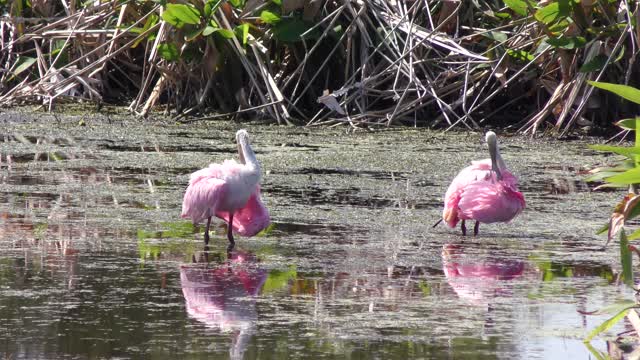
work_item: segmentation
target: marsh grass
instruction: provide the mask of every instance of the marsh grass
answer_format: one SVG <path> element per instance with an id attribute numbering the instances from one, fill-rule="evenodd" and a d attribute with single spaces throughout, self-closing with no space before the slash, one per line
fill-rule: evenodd
<path id="1" fill-rule="evenodd" d="M 0 107 L 36 102 L 51 111 L 61 101 L 89 101 L 97 103 L 128 103 L 130 111 L 143 117 L 158 106 L 177 117 L 190 120 L 217 117 L 260 118 L 282 124 L 369 126 L 391 126 L 395 125 L 479 128 L 490 122 L 531 134 L 547 129 L 563 136 L 577 125 L 588 126 L 602 119 L 618 119 L 634 109 L 633 105 L 617 106 L 619 99 L 605 95 L 593 97 L 587 79 L 633 85 L 640 32 L 635 22 L 640 16 L 636 2 L 620 1 L 447 0 L 437 1 L 272 0 L 88 1 L 62 0 L 50 1 L 0 0 Z"/>

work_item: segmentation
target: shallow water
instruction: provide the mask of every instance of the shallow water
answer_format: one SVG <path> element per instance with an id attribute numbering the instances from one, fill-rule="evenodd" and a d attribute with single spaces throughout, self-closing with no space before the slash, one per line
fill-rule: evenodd
<path id="1" fill-rule="evenodd" d="M 78 118 L 39 115 L 37 123 L 25 124 L 25 114 L 0 114 L 4 127 L 0 139 L 0 352 L 6 358 L 270 358 L 393 359 L 420 358 L 593 358 L 581 339 L 608 316 L 581 315 L 618 301 L 633 299 L 633 292 L 614 283 L 619 271 L 617 246 L 603 248 L 604 238 L 593 235 L 620 194 L 591 192 L 578 173 L 582 166 L 607 161 L 585 148 L 585 143 L 502 138 L 504 159 L 520 180 L 528 209 L 510 225 L 481 225 L 479 237 L 460 237 L 459 230 L 432 226 L 441 214 L 441 199 L 450 179 L 473 159 L 487 157 L 481 134 L 446 134 L 411 130 L 348 134 L 340 130 L 248 126 L 257 155 L 263 166 L 263 198 L 272 214 L 273 226 L 262 236 L 237 239 L 237 249 L 228 259 L 223 226 L 216 227 L 208 257 L 203 251 L 202 229 L 179 219 L 181 199 L 191 171 L 234 155 L 233 133 L 240 125 L 229 123 L 185 125 L 153 123 L 130 119 L 85 119 L 86 126 L 78 126 Z M 607 351 L 603 340 L 594 340 L 595 351 Z M 608 332 L 610 337 L 625 330 L 624 322 Z"/>

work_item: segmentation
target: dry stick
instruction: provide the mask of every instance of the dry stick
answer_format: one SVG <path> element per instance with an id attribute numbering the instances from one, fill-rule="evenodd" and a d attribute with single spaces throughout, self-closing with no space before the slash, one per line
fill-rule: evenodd
<path id="1" fill-rule="evenodd" d="M 177 120 L 182 123 L 187 123 L 204 120 L 212 120 L 222 118 L 228 118 L 234 115 L 241 113 L 253 111 L 272 106 L 280 103 L 280 101 L 271 101 L 273 102 L 263 104 L 256 106 L 235 111 L 222 114 L 211 115 L 197 118 L 186 118 Z"/>
<path id="2" fill-rule="evenodd" d="M 321 45 L 321 41 L 327 36 L 332 29 L 335 22 L 344 9 L 344 6 L 341 6 L 326 17 L 320 22 L 302 34 L 301 36 L 304 42 L 304 36 L 318 27 L 322 24 L 333 15 L 335 15 L 323 33 L 311 49 L 303 60 L 293 72 L 290 77 L 281 88 L 286 89 L 293 78 L 293 75 L 297 74 L 300 71 L 302 75 L 302 70 L 305 65 L 311 54 L 313 54 L 317 48 Z M 294 97 L 298 86 L 297 83 L 291 96 Z M 299 79 L 301 79 L 301 74 Z M 305 46 L 306 49 L 306 43 Z"/>
<path id="3" fill-rule="evenodd" d="M 475 110 L 475 106 L 485 92 L 485 90 L 489 85 L 494 77 L 496 72 L 507 58 L 508 54 L 505 51 L 500 58 L 494 66 L 492 66 L 492 71 L 490 75 L 486 79 L 482 87 L 475 98 L 472 102 L 470 108 L 473 109 L 465 113 L 467 114 Z M 500 44 L 504 45 L 513 39 L 508 39 Z"/>
<path id="4" fill-rule="evenodd" d="M 395 116 L 399 110 L 402 103 L 407 94 L 407 91 L 412 83 L 418 83 L 413 79 L 415 78 L 413 62 L 413 52 L 409 57 L 409 62 L 408 66 L 409 74 L 409 80 L 400 98 L 391 115 L 392 116 L 388 116 L 387 127 L 391 124 Z M 413 37 L 409 36 L 407 40 L 404 44 L 403 55 L 407 53 L 407 47 L 411 47 Z M 399 79 L 400 73 L 400 68 L 399 66 L 394 79 L 393 90 L 396 94 L 396 89 L 397 83 Z M 414 25 L 414 18 L 411 18 L 410 23 L 410 29 L 412 29 Z M 420 8 L 418 7 L 416 11 Z"/>
<path id="5" fill-rule="evenodd" d="M 260 86 L 259 86 L 251 65 L 242 51 L 242 47 L 235 36 L 231 40 L 233 45 L 232 47 L 241 61 L 254 86 L 260 90 Z M 281 124 L 279 112 L 275 103 L 272 107 L 267 107 L 267 109 L 271 109 L 273 117 Z M 230 30 L 231 26 L 223 12 L 221 16 L 224 27 Z M 261 91 L 258 91 L 257 93 L 263 103 L 269 102 Z M 283 104 L 280 103 L 281 108 L 286 112 L 286 109 Z M 214 15 L 214 19 L 219 23 L 217 16 Z M 218 8 L 218 13 L 222 13 L 222 10 Z"/>
<path id="6" fill-rule="evenodd" d="M 167 24 L 163 19 L 160 23 L 160 28 L 153 44 L 148 58 L 143 63 L 143 70 L 142 74 L 143 78 L 143 85 L 139 91 L 137 97 L 129 106 L 129 110 L 137 113 L 136 109 L 139 107 L 145 94 L 146 94 L 157 69 L 155 62 L 157 56 L 159 43 L 165 39 Z M 148 15 L 155 11 L 154 9 L 146 15 Z M 162 73 L 161 76 L 165 76 Z M 146 70 L 148 65 L 148 70 Z"/>
<path id="7" fill-rule="evenodd" d="M 483 105 L 492 99 L 504 88 L 508 86 L 509 84 L 517 79 L 519 75 L 529 68 L 530 66 L 536 62 L 536 60 L 544 55 L 548 52 L 548 49 L 545 49 L 532 60 L 515 73 L 504 85 L 495 90 L 490 94 L 486 97 L 485 97 L 483 101 L 476 105 L 472 105 L 472 107 L 467 114 L 461 117 L 459 121 L 467 118 L 469 113 L 471 113 L 475 110 Z M 459 122 L 456 122 L 445 130 L 446 131 L 451 129 Z"/>
<path id="8" fill-rule="evenodd" d="M 72 18 L 80 15 L 80 13 L 75 14 L 61 18 L 53 23 L 49 24 L 38 30 L 38 32 L 44 32 L 48 30 L 56 27 L 61 24 L 65 24 L 69 22 Z M 90 8 L 85 10 L 85 15 L 95 13 L 103 8 L 107 8 L 112 5 L 109 3 L 104 3 L 97 7 Z M 17 44 L 23 42 L 29 41 L 32 34 L 25 34 L 24 34 L 11 43 Z M 97 18 L 102 17 L 102 15 L 98 15 Z"/>
<path id="9" fill-rule="evenodd" d="M 326 65 L 331 59 L 331 58 L 335 52 L 339 47 L 339 43 L 341 42 L 352 27 L 355 20 L 354 19 L 337 42 L 338 43 L 329 53 L 326 58 L 316 71 L 307 85 L 303 89 L 300 94 L 293 102 L 294 107 L 302 98 L 302 97 L 307 91 L 313 83 L 313 82 L 322 71 Z"/>
<path id="10" fill-rule="evenodd" d="M 55 74 L 60 72 L 53 67 L 57 62 L 60 57 L 63 53 L 61 50 L 57 55 L 49 68 L 44 75 L 40 77 L 41 80 L 40 85 L 47 77 L 47 75 L 51 73 L 55 75 Z M 83 18 L 84 11 L 79 13 L 76 23 L 73 26 L 61 49 L 65 48 L 69 42 L 80 22 Z M 52 95 L 54 96 L 49 95 L 48 98 L 48 111 L 51 112 L 53 108 L 53 100 L 60 94 L 66 92 L 72 88 L 63 90 L 65 91 L 57 94 Z M 45 89 L 46 92 L 49 93 L 49 90 Z M 43 36 L 45 34 L 43 31 Z M 42 87 L 45 88 L 45 86 Z"/>
<path id="11" fill-rule="evenodd" d="M 113 37 L 110 41 L 100 45 L 89 52 L 83 56 L 67 64 L 66 67 L 69 67 L 78 63 L 79 63 L 91 55 L 101 50 L 112 42 L 114 42 L 127 35 L 129 30 L 133 28 L 145 19 L 149 14 L 148 14 L 139 19 L 120 34 Z M 139 35 L 124 46 L 115 51 L 118 54 L 127 49 L 140 38 L 143 38 L 157 28 L 158 24 L 155 24 L 152 28 L 148 29 L 144 32 Z M 105 56 L 100 59 L 94 62 L 88 66 L 80 70 L 82 74 L 83 73 L 101 64 L 101 61 L 105 61 L 113 57 L 112 55 Z M 56 59 L 53 63 L 57 62 L 57 57 Z M 57 55 L 60 56 L 61 52 Z"/>
<path id="12" fill-rule="evenodd" d="M 124 17 L 127 7 L 128 3 L 127 5 L 126 3 L 122 5 L 120 9 L 120 13 L 117 20 L 115 29 L 113 32 L 113 37 L 117 36 L 118 34 L 119 29 L 123 21 Z M 107 62 L 104 62 L 101 66 L 92 72 L 89 76 L 89 77 L 93 77 L 95 75 L 99 72 L 103 71 Z M 115 45 L 115 41 L 113 41 L 107 50 L 106 55 L 110 55 L 113 50 L 113 48 Z"/>
<path id="13" fill-rule="evenodd" d="M 82 75 L 85 73 L 90 71 L 104 62 L 109 60 L 118 55 L 126 50 L 128 50 L 130 46 L 137 42 L 140 38 L 144 38 L 148 34 L 156 30 L 158 24 L 154 25 L 154 26 L 140 34 L 140 35 L 129 42 L 109 55 L 105 55 L 100 58 L 86 67 L 82 69 L 78 70 L 74 77 L 69 77 L 59 83 L 59 86 L 53 86 L 50 88 L 58 88 L 56 87 L 67 85 L 66 83 L 70 83 L 73 82 L 74 78 Z M 88 56 L 97 50 L 102 48 L 102 45 L 86 54 L 83 58 Z M 67 68 L 70 66 L 68 64 Z"/>
<path id="14" fill-rule="evenodd" d="M 384 46 L 389 48 L 386 40 L 391 36 L 399 25 L 399 24 L 392 28 L 390 32 L 382 39 L 380 43 L 362 62 L 361 67 L 354 71 L 352 75 L 345 81 L 345 85 L 347 84 L 352 84 L 355 79 L 357 72 L 360 68 L 364 68 L 365 64 Z M 351 28 L 353 24 L 353 20 L 348 28 L 338 42 L 339 44 Z M 320 114 L 320 112 L 310 120 L 308 124 L 312 123 L 316 117 Z M 385 55 L 385 57 L 391 64 L 395 63 L 389 59 Z M 369 81 L 372 79 L 363 79 L 363 81 Z M 337 48 L 337 47 L 333 49 L 331 55 Z M 346 87 L 343 85 L 342 90 Z M 346 101 L 343 103 L 347 103 Z M 347 86 L 353 86 L 349 85 Z"/>
<path id="15" fill-rule="evenodd" d="M 586 73 L 580 73 L 577 75 L 568 97 L 565 99 L 563 108 L 561 114 L 558 116 L 555 127 L 557 131 L 561 128 L 562 124 L 568 115 L 577 97 L 579 93 L 583 87 L 584 82 L 589 75 Z M 596 48 L 592 45 L 586 53 L 584 57 L 584 62 L 587 63 L 593 59 L 600 51 L 600 45 Z M 568 123 L 567 126 L 571 126 L 571 123 Z"/>
<path id="16" fill-rule="evenodd" d="M 278 88 L 273 78 L 268 70 L 264 65 L 262 61 L 261 57 L 254 44 L 250 44 L 251 49 L 253 50 L 254 56 L 261 72 L 266 87 L 269 92 L 270 99 L 275 99 L 282 108 L 283 112 L 284 112 L 283 117 L 288 126 L 293 124 L 289 120 L 290 116 L 288 112 L 286 107 L 281 103 L 284 99 L 284 97 Z"/>
<path id="17" fill-rule="evenodd" d="M 115 51 L 110 57 L 111 58 L 126 50 L 141 37 L 145 37 L 157 28 L 159 24 L 157 24 L 145 31 L 124 46 Z M 108 42 L 97 47 L 83 56 L 67 64 L 66 67 L 70 67 L 79 63 L 89 56 L 108 45 Z M 147 17 L 145 16 L 137 21 L 124 32 L 111 40 L 111 41 L 115 41 L 124 36 L 128 30 L 134 27 Z M 86 67 L 80 70 L 77 75 L 80 75 L 90 70 L 101 62 L 99 60 L 90 64 Z M 52 76 L 52 73 L 47 73 L 45 77 L 30 82 L 29 85 L 33 86 L 46 80 Z M 51 87 L 53 88 L 66 86 L 73 81 L 73 78 L 68 78 Z M 0 97 L 0 103 L 2 103 L 7 97 L 7 95 Z M 47 91 L 52 88 L 46 89 Z"/>
<path id="18" fill-rule="evenodd" d="M 630 24 L 627 25 L 619 38 L 610 55 L 603 66 L 595 80 L 595 81 L 599 81 L 607 67 L 611 62 L 614 55 L 618 50 L 626 38 Z M 591 95 L 595 87 L 588 87 L 586 92 L 583 96 L 583 100 L 582 100 L 570 119 L 568 124 L 572 124 L 582 113 L 583 109 Z M 565 127 L 565 129 L 560 135 L 561 137 L 566 135 L 568 132 L 568 127 Z"/>
<path id="19" fill-rule="evenodd" d="M 445 87 L 440 89 L 440 96 L 447 96 L 460 89 L 460 87 L 456 82 Z M 414 110 L 418 110 L 427 106 L 436 101 L 437 100 L 433 98 L 427 102 L 419 105 L 421 106 L 416 106 Z M 485 76 L 489 72 L 487 71 L 481 73 L 472 75 L 474 82 L 481 78 Z M 403 117 L 413 110 L 404 111 L 397 116 Z M 416 99 L 415 102 L 421 101 L 420 99 Z"/>
<path id="20" fill-rule="evenodd" d="M 411 53 L 420 46 L 429 41 L 431 37 L 436 37 L 435 32 L 431 32 L 426 35 L 411 48 Z M 387 35 L 381 42 L 366 59 L 360 67 L 364 67 L 366 63 L 372 57 L 381 49 L 383 45 L 387 45 L 386 43 Z M 388 69 L 395 65 L 399 62 L 404 60 L 404 54 L 397 59 L 391 61 L 387 68 Z M 396 19 L 397 24 L 392 24 L 393 26 L 392 32 L 396 30 L 396 29 L 401 28 L 402 22 L 400 22 L 404 19 L 404 15 L 401 19 Z M 363 82 L 368 82 L 377 77 L 377 74 L 367 79 L 363 79 Z M 349 83 L 354 80 L 355 74 L 345 82 L 345 83 Z M 448 16 L 451 17 L 456 13 L 455 12 Z M 417 2 L 413 5 L 417 7 Z M 437 29 L 443 25 L 440 24 Z M 443 23 L 446 23 L 447 18 Z"/>

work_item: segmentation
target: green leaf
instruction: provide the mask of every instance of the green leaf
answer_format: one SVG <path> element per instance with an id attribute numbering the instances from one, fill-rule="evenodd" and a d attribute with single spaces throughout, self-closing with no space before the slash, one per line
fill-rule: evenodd
<path id="1" fill-rule="evenodd" d="M 281 6 L 282 4 L 282 0 L 270 0 L 275 4 Z"/>
<path id="2" fill-rule="evenodd" d="M 147 19 L 143 27 L 144 28 L 133 28 L 129 30 L 132 32 L 137 33 L 139 34 L 144 32 L 151 28 L 152 26 L 156 25 L 159 19 L 159 17 L 155 14 L 151 14 Z M 132 48 L 136 48 L 145 38 L 139 38 L 132 46 Z M 150 39 L 148 38 L 153 34 L 148 34 L 150 35 L 147 35 L 146 39 Z"/>
<path id="3" fill-rule="evenodd" d="M 588 62 L 584 64 L 580 67 L 579 72 L 587 73 L 590 72 L 599 71 L 603 68 L 606 63 L 608 57 L 602 54 L 599 54 L 592 59 Z"/>
<path id="4" fill-rule="evenodd" d="M 236 35 L 240 40 L 242 45 L 246 45 L 248 40 L 249 30 L 249 25 L 248 23 L 244 23 L 235 27 L 234 31 Z"/>
<path id="5" fill-rule="evenodd" d="M 182 28 L 185 24 L 189 24 L 194 25 L 200 23 L 200 13 L 195 7 L 191 5 L 179 4 L 168 3 L 165 10 L 162 14 L 162 18 L 167 22 L 177 28 Z"/>
<path id="6" fill-rule="evenodd" d="M 205 3 L 204 10 L 205 17 L 208 18 L 214 13 L 216 12 L 222 2 L 222 0 L 210 0 Z"/>
<path id="7" fill-rule="evenodd" d="M 262 288 L 262 293 L 265 294 L 272 293 L 287 287 L 290 280 L 295 280 L 297 276 L 297 272 L 295 267 L 291 266 L 288 270 L 284 271 L 274 269 L 270 271 L 268 276 Z"/>
<path id="8" fill-rule="evenodd" d="M 516 13 L 521 16 L 527 16 L 527 13 L 528 7 L 526 2 L 522 0 L 504 0 L 505 5 Z"/>
<path id="9" fill-rule="evenodd" d="M 634 305 L 628 305 L 626 306 L 614 316 L 605 321 L 590 332 L 588 336 L 584 340 L 585 344 L 589 342 L 596 336 L 608 330 L 621 320 L 627 313 L 631 308 L 635 307 L 635 303 Z"/>
<path id="10" fill-rule="evenodd" d="M 35 58 L 23 56 L 19 56 L 14 64 L 13 69 L 13 77 L 14 77 L 27 70 L 28 69 L 35 63 L 37 59 Z"/>
<path id="11" fill-rule="evenodd" d="M 275 25 L 273 29 L 274 37 L 278 40 L 285 42 L 294 42 L 302 40 L 302 34 L 306 33 L 313 25 L 298 18 L 290 18 L 288 19 L 283 19 Z M 304 39 L 318 38 L 320 35 L 319 31 L 316 29 L 305 35 Z"/>
<path id="12" fill-rule="evenodd" d="M 232 31 L 228 29 L 224 29 L 220 28 L 221 29 L 217 29 L 216 34 L 218 34 L 227 39 L 231 39 L 235 37 L 235 33 Z"/>
<path id="13" fill-rule="evenodd" d="M 243 0 L 228 0 L 228 1 L 234 8 L 241 9 L 244 5 L 245 1 Z"/>
<path id="14" fill-rule="evenodd" d="M 524 50 L 518 50 L 508 49 L 507 52 L 508 55 L 517 61 L 528 62 L 532 61 L 535 57 L 531 54 L 528 52 Z"/>
<path id="15" fill-rule="evenodd" d="M 610 168 L 612 169 L 607 169 L 608 171 L 603 170 L 596 173 L 586 178 L 585 177 L 585 182 L 596 182 L 604 180 L 606 178 L 617 175 L 626 170 L 624 169 L 617 170 L 617 168 Z"/>
<path id="16" fill-rule="evenodd" d="M 605 179 L 606 182 L 618 184 L 636 184 L 640 183 L 640 168 L 635 168 L 625 172 Z"/>
<path id="17" fill-rule="evenodd" d="M 502 43 L 507 41 L 508 37 L 506 33 L 499 31 L 489 31 L 481 34 L 483 35 L 483 36 L 497 42 Z"/>
<path id="18" fill-rule="evenodd" d="M 572 23 L 567 20 L 567 18 L 562 18 L 556 22 L 547 26 L 549 31 L 553 33 L 559 33 L 564 31 L 568 28 L 567 27 Z"/>
<path id="19" fill-rule="evenodd" d="M 217 30 L 219 30 L 212 26 L 206 26 L 202 33 L 203 36 L 208 36 L 213 33 Z"/>
<path id="20" fill-rule="evenodd" d="M 612 92 L 621 97 L 625 99 L 633 102 L 640 105 L 640 90 L 629 86 L 602 82 L 588 81 L 589 84 L 595 87 L 606 90 Z"/>
<path id="21" fill-rule="evenodd" d="M 623 282 L 632 288 L 634 284 L 633 278 L 632 259 L 632 254 L 629 248 L 629 244 L 624 228 L 620 232 L 620 249 L 621 263 L 623 271 L 622 274 Z"/>
<path id="22" fill-rule="evenodd" d="M 593 355 L 596 360 L 610 360 L 610 357 L 606 354 L 600 351 L 595 349 L 589 342 L 585 342 L 584 344 L 592 355 Z"/>
<path id="23" fill-rule="evenodd" d="M 615 125 L 625 130 L 635 131 L 636 130 L 636 126 L 640 126 L 640 124 L 636 123 L 640 121 L 640 117 L 635 117 L 637 118 L 631 118 L 619 120 L 619 121 L 615 123 Z M 637 145 L 637 140 L 636 143 Z"/>
<path id="24" fill-rule="evenodd" d="M 599 235 L 608 232 L 609 228 L 609 224 L 607 221 L 607 223 L 596 231 L 596 235 Z"/>
<path id="25" fill-rule="evenodd" d="M 617 154 L 629 157 L 633 155 L 640 155 L 640 146 L 630 147 L 625 147 L 609 145 L 589 145 L 589 147 L 595 150 L 613 152 Z"/>
<path id="26" fill-rule="evenodd" d="M 261 20 L 265 23 L 270 24 L 275 24 L 280 21 L 280 16 L 275 13 L 268 10 L 263 10 L 260 15 Z"/>
<path id="27" fill-rule="evenodd" d="M 570 10 L 569 1 L 567 0 L 563 1 L 561 0 L 556 2 L 551 3 L 540 9 L 536 11 L 534 17 L 539 21 L 547 25 L 566 17 L 570 15 Z"/>
<path id="28" fill-rule="evenodd" d="M 185 32 L 186 41 L 190 42 L 198 38 L 202 33 L 206 27 L 201 29 L 190 27 L 190 30 Z"/>
<path id="29" fill-rule="evenodd" d="M 635 240 L 639 238 L 640 238 L 640 229 L 636 229 L 634 232 L 627 236 L 627 239 L 630 240 Z"/>
<path id="30" fill-rule="evenodd" d="M 577 36 L 579 37 L 570 37 L 552 38 L 548 38 L 546 41 L 547 43 L 556 48 L 568 49 L 572 49 L 584 47 L 586 43 L 586 39 L 583 37 Z"/>
<path id="31" fill-rule="evenodd" d="M 271 223 L 271 224 L 254 236 L 258 237 L 262 237 L 270 235 L 274 230 L 276 228 L 276 224 L 275 223 Z"/>
<path id="32" fill-rule="evenodd" d="M 179 57 L 179 52 L 176 45 L 172 43 L 168 43 L 170 44 L 162 44 L 158 45 L 158 52 L 162 58 L 166 59 L 168 61 L 174 61 L 178 59 Z"/>

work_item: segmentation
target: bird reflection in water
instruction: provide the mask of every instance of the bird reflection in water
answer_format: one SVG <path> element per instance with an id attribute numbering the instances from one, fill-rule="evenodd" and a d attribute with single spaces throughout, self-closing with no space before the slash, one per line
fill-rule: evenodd
<path id="1" fill-rule="evenodd" d="M 189 316 L 203 323 L 209 328 L 232 334 L 232 342 L 230 350 L 230 359 L 241 359 L 255 330 L 257 318 L 256 303 L 256 297 L 260 292 L 267 278 L 268 274 L 266 270 L 258 266 L 255 255 L 241 251 L 228 252 L 228 258 L 223 264 L 204 263 L 186 264 L 180 265 L 180 275 L 182 291 L 185 299 L 186 309 Z"/>
<path id="2" fill-rule="evenodd" d="M 477 253 L 470 251 L 470 255 L 466 255 L 463 245 L 445 244 L 442 251 L 443 268 L 446 280 L 460 298 L 474 305 L 488 305 L 495 297 L 512 297 L 512 288 L 508 281 L 524 277 L 533 270 L 534 276 L 537 277 L 536 269 L 530 269 L 524 261 L 513 259 L 509 260 L 485 258 L 480 260 Z"/>

